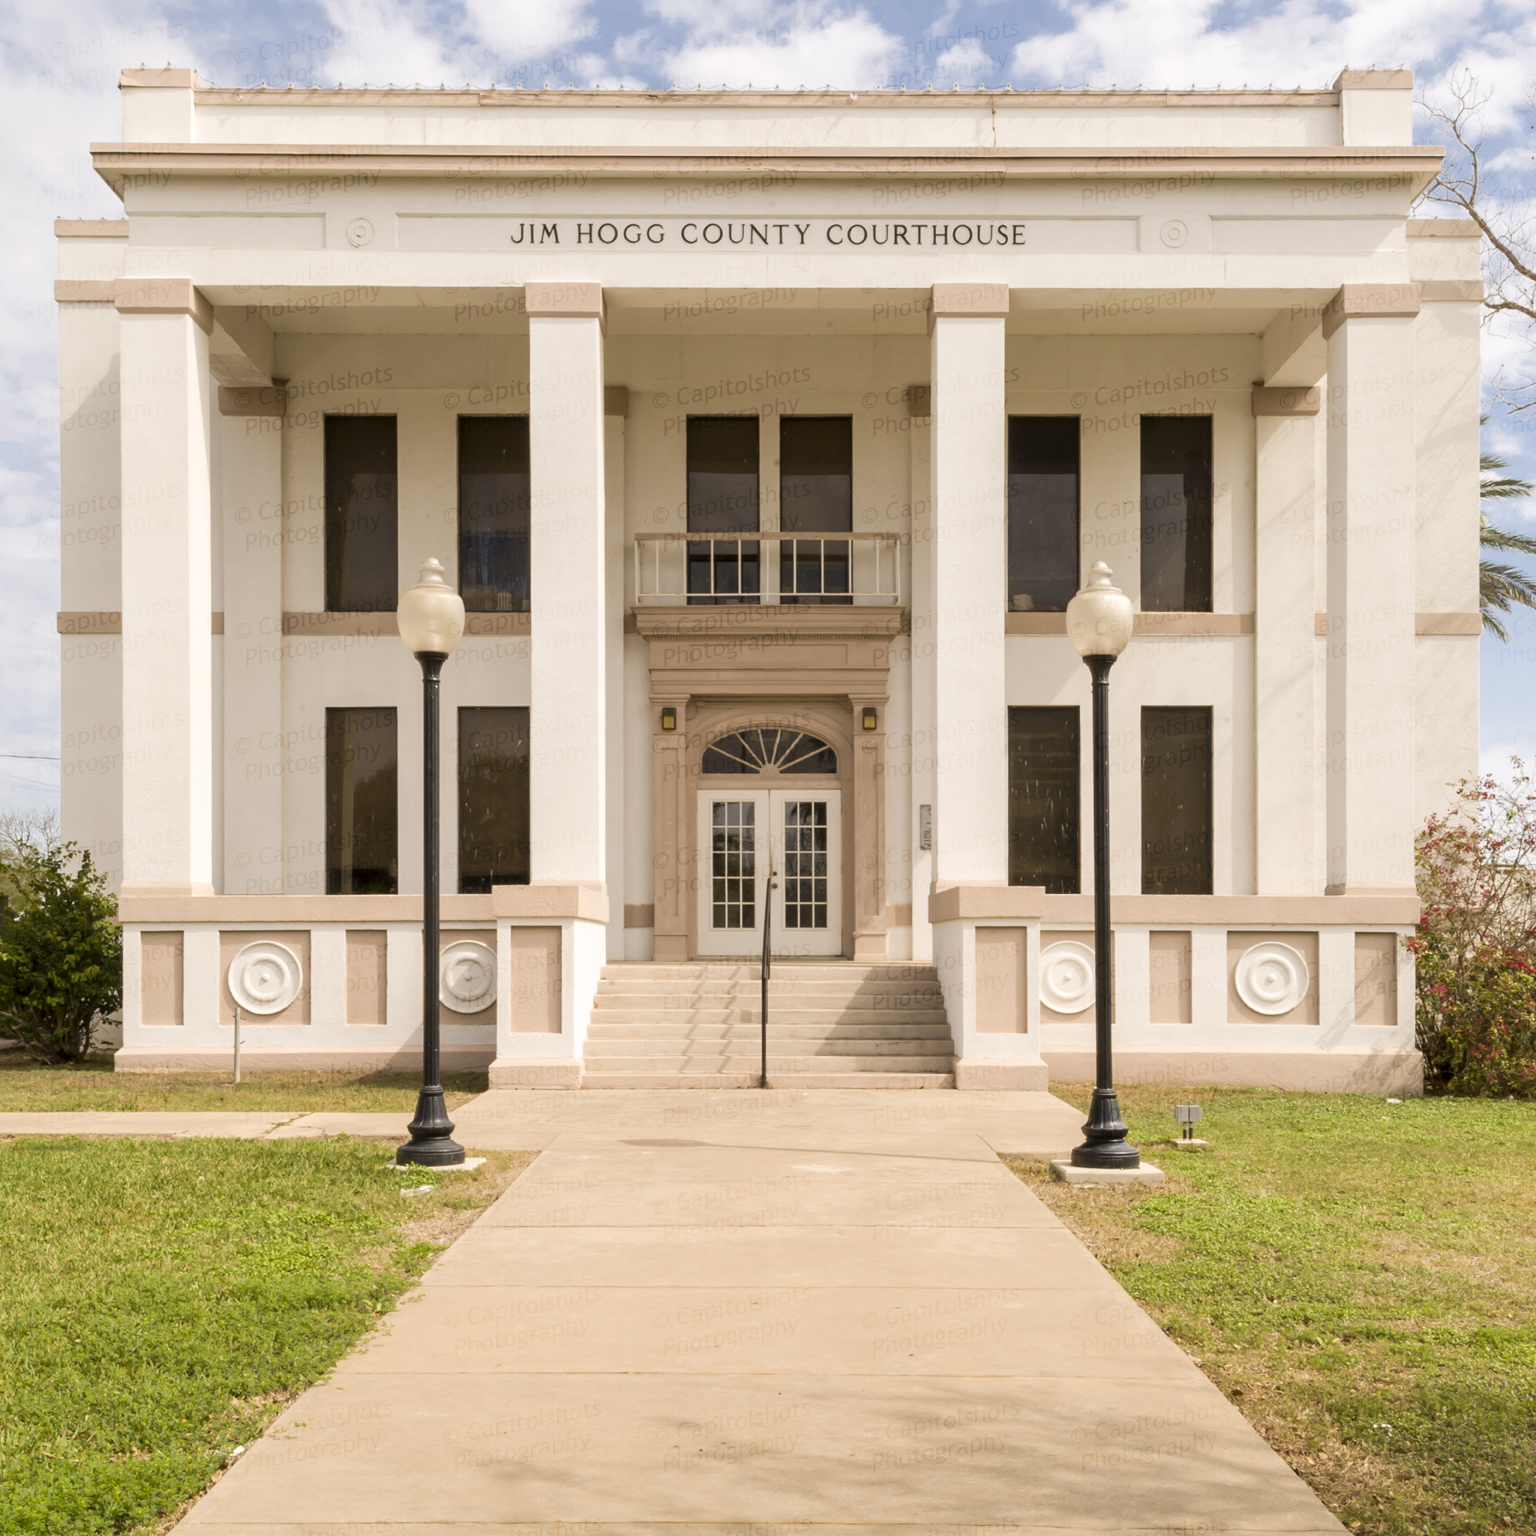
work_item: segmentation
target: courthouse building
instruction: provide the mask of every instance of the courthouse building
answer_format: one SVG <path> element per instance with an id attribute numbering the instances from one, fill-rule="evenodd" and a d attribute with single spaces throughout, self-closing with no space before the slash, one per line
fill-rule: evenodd
<path id="1" fill-rule="evenodd" d="M 1110 675 L 1114 1005 L 1119 1078 L 1413 1092 L 1413 834 L 1477 762 L 1479 241 L 1470 223 L 1409 217 L 1440 156 L 1412 142 L 1410 74 L 1348 71 L 1321 90 L 780 91 L 350 88 L 222 89 L 170 68 L 122 74 L 123 140 L 90 148 L 125 217 L 60 223 L 64 827 L 111 873 L 127 940 L 120 1068 L 227 1065 L 238 1011 L 245 1066 L 413 1064 L 421 1022 L 422 736 L 420 670 L 397 636 L 396 598 L 436 558 L 469 612 L 443 681 L 443 1040 L 447 1066 L 486 1063 L 505 1086 L 749 1085 L 757 1080 L 757 959 L 771 925 L 770 1078 L 787 1086 L 1033 1087 L 1091 1076 L 1093 1010 L 1089 676 L 1066 636 L 1064 605 L 1099 559 L 1136 606 L 1135 636 Z"/>

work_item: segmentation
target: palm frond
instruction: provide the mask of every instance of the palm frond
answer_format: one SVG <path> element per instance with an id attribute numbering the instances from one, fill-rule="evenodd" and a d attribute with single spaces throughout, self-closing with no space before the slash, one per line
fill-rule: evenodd
<path id="1" fill-rule="evenodd" d="M 1520 499 L 1536 494 L 1536 487 L 1530 482 L 1514 476 L 1498 476 L 1495 472 L 1509 469 L 1508 460 L 1498 454 L 1484 450 L 1480 454 L 1479 462 L 1480 474 L 1480 499 Z M 1485 414 L 1480 417 L 1480 425 L 1486 426 L 1491 418 Z"/>
<path id="2" fill-rule="evenodd" d="M 1485 476 L 1480 482 L 1480 499 L 1524 499 L 1536 492 L 1536 488 L 1531 482 L 1515 477 L 1490 478 Z M 1495 467 L 1506 467 L 1501 464 Z"/>
<path id="3" fill-rule="evenodd" d="M 1497 527 L 1483 516 L 1480 531 L 1480 547 L 1485 550 L 1495 549 L 1536 556 L 1536 535 L 1519 533 Z"/>
<path id="4" fill-rule="evenodd" d="M 1536 581 L 1516 566 L 1486 560 L 1479 563 L 1479 589 L 1480 609 L 1484 626 L 1506 643 L 1509 635 L 1499 615 L 1509 614 L 1516 605 L 1536 609 Z"/>

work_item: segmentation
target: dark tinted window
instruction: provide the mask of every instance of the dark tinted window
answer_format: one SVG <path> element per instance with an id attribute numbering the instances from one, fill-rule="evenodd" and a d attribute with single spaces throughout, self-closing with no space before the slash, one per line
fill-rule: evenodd
<path id="1" fill-rule="evenodd" d="M 1016 885 L 1042 885 L 1050 893 L 1077 893 L 1080 889 L 1080 832 L 1079 711 L 1076 707 L 1009 707 L 1009 881 Z"/>
<path id="2" fill-rule="evenodd" d="M 1079 586 L 1079 419 L 1074 417 L 1013 417 L 1009 419 L 1008 592 L 1010 611 L 1063 611 Z"/>
<path id="3" fill-rule="evenodd" d="M 687 421 L 687 515 L 689 532 L 751 532 L 759 529 L 759 420 L 754 417 L 689 417 Z M 696 543 L 688 544 L 688 602 L 696 604 L 756 602 L 760 591 L 759 545 L 757 541 Z"/>
<path id="4" fill-rule="evenodd" d="M 458 421 L 459 521 L 459 587 L 467 610 L 481 612 L 523 612 L 529 609 L 529 450 L 527 416 L 481 417 L 461 416 Z"/>
<path id="5" fill-rule="evenodd" d="M 394 708 L 331 708 L 326 710 L 327 894 L 395 894 L 398 888 L 397 771 L 397 726 Z"/>
<path id="6" fill-rule="evenodd" d="M 1210 417 L 1141 417 L 1141 607 L 1143 611 L 1212 611 L 1212 422 Z"/>
<path id="7" fill-rule="evenodd" d="M 327 609 L 334 612 L 395 611 L 398 595 L 397 522 L 397 420 L 392 416 L 327 416 L 324 421 L 325 453 L 325 572 Z"/>
<path id="8" fill-rule="evenodd" d="M 1147 894 L 1208 894 L 1212 892 L 1212 716 L 1210 707 L 1146 707 L 1142 709 L 1142 891 Z"/>
<path id="9" fill-rule="evenodd" d="M 529 883 L 529 710 L 525 707 L 477 707 L 459 709 L 459 889 L 461 893 L 487 893 L 493 885 Z"/>
<path id="10" fill-rule="evenodd" d="M 852 530 L 852 419 L 848 417 L 785 417 L 780 420 L 780 529 L 786 532 L 824 533 L 847 532 Z M 780 544 L 780 590 L 783 603 L 849 604 L 849 541 L 818 539 Z"/>

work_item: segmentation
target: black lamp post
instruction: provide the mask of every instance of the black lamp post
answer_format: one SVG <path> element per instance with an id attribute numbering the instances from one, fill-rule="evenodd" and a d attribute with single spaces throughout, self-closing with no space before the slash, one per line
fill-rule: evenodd
<path id="1" fill-rule="evenodd" d="M 1133 607 L 1126 595 L 1113 585 L 1111 571 L 1103 561 L 1091 568 L 1087 583 L 1069 602 L 1066 613 L 1068 637 L 1089 668 L 1092 679 L 1092 746 L 1094 841 L 1095 997 L 1096 1081 L 1083 1144 L 1072 1150 L 1071 1164 L 1080 1168 L 1133 1169 L 1140 1166 L 1140 1151 L 1129 1143 L 1113 1083 L 1111 1010 L 1112 1000 L 1109 843 L 1108 724 L 1108 670 L 1130 641 L 1133 625 Z"/>
<path id="2" fill-rule="evenodd" d="M 421 566 L 419 583 L 403 593 L 397 610 L 400 636 L 422 667 L 424 713 L 423 816 L 423 1017 L 422 1084 L 410 1130 L 412 1139 L 397 1150 L 396 1163 L 454 1167 L 465 1162 L 465 1149 L 452 1139 L 453 1123 L 448 1117 L 440 1077 L 440 1008 L 439 985 L 440 912 L 439 805 L 439 694 L 441 669 L 463 634 L 465 609 L 461 598 L 444 582 L 443 567 L 435 558 Z"/>

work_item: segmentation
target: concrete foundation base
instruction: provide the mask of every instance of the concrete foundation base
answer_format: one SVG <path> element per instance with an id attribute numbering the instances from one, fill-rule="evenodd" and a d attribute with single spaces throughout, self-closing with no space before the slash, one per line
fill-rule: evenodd
<path id="1" fill-rule="evenodd" d="M 331 1071 L 359 1074 L 375 1071 L 420 1073 L 420 1047 L 391 1050 L 262 1050 L 243 1038 L 240 1063 L 242 1076 L 273 1071 Z M 232 1050 L 177 1050 L 158 1047 L 123 1047 L 114 1055 L 115 1072 L 233 1072 Z M 485 1068 L 494 1058 L 494 1046 L 442 1047 L 440 1068 L 444 1073 Z"/>
<path id="2" fill-rule="evenodd" d="M 459 1171 L 468 1171 L 483 1165 L 488 1160 L 483 1157 L 468 1157 L 461 1163 L 457 1164 L 433 1166 L 429 1165 L 391 1163 L 385 1166 L 389 1171 L 421 1171 L 427 1173 L 449 1173 Z"/>
<path id="3" fill-rule="evenodd" d="M 583 1064 L 580 1060 L 540 1058 L 498 1058 L 490 1063 L 489 1080 L 491 1088 L 562 1089 L 578 1089 L 582 1086 Z"/>
<path id="4" fill-rule="evenodd" d="M 1050 1165 L 1053 1179 L 1073 1185 L 1159 1185 L 1166 1181 L 1163 1172 L 1151 1164 L 1143 1163 L 1135 1169 L 1098 1169 L 1077 1167 L 1068 1160 L 1053 1160 Z"/>
<path id="5" fill-rule="evenodd" d="M 1117 1047 L 1114 1054 L 1115 1083 L 1124 1086 L 1187 1086 L 1210 1085 L 1266 1087 L 1294 1091 L 1418 1096 L 1423 1092 L 1423 1058 L 1417 1050 L 1344 1051 L 1150 1050 Z M 1093 1083 L 1096 1072 L 1093 1050 L 1046 1048 L 1042 1053 L 1049 1066 L 1052 1083 Z"/>
<path id="6" fill-rule="evenodd" d="M 1044 1061 L 1021 1062 L 976 1060 L 961 1058 L 954 1063 L 955 1087 L 960 1090 L 980 1091 L 987 1090 L 1011 1090 L 1048 1091 L 1051 1070 Z"/>

